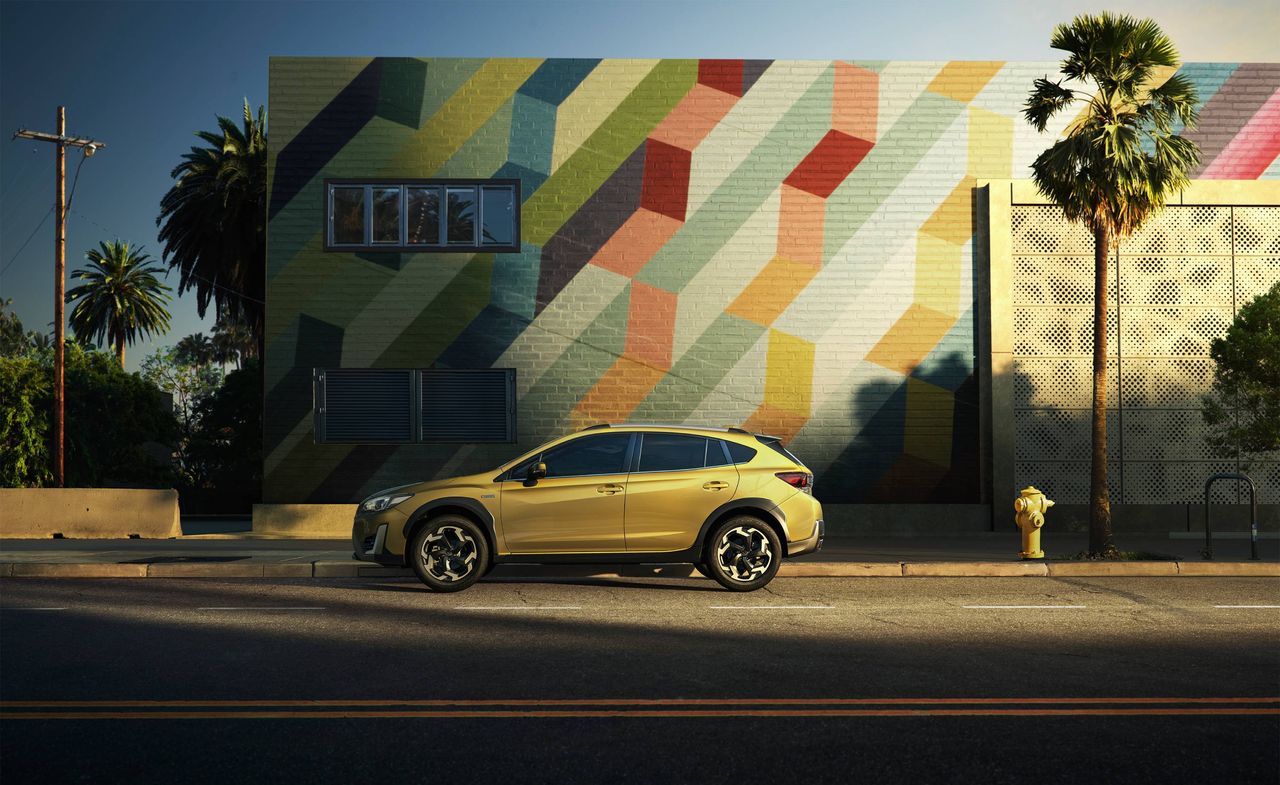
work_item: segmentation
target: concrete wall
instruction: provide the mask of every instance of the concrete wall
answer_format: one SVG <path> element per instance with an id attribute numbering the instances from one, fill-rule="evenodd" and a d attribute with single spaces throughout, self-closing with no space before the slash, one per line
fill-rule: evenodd
<path id="1" fill-rule="evenodd" d="M 53 537 L 56 533 L 68 538 L 169 538 L 181 535 L 178 495 L 175 490 L 79 488 L 2 488 L 0 492 L 0 538 L 32 539 Z"/>
<path id="2" fill-rule="evenodd" d="M 357 504 L 254 504 L 252 531 L 255 536 L 327 539 L 345 539 L 351 537 L 353 522 Z"/>

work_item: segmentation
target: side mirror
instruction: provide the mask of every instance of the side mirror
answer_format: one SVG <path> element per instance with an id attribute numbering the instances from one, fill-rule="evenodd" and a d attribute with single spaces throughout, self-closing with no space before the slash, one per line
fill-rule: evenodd
<path id="1" fill-rule="evenodd" d="M 536 485 L 537 481 L 546 477 L 547 473 L 547 468 L 545 462 L 537 462 L 529 468 L 526 479 L 524 483 L 525 487 Z"/>

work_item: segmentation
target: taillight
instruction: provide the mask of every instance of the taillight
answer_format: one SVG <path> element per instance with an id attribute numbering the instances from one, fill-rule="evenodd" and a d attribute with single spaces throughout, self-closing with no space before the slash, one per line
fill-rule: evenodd
<path id="1" fill-rule="evenodd" d="M 811 493 L 812 485 L 812 475 L 806 472 L 777 472 L 776 476 L 790 485 L 807 493 Z"/>

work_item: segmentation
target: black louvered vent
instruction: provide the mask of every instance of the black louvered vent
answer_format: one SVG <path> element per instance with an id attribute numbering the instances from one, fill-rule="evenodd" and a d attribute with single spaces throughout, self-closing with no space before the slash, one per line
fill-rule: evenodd
<path id="1" fill-rule="evenodd" d="M 323 372 L 324 440 L 330 442 L 376 443 L 413 441 L 412 426 L 412 371 L 372 369 L 330 369 Z"/>
<path id="2" fill-rule="evenodd" d="M 445 442 L 515 442 L 514 407 L 514 371 L 510 369 L 470 370 L 433 370 L 421 370 L 421 440 Z"/>

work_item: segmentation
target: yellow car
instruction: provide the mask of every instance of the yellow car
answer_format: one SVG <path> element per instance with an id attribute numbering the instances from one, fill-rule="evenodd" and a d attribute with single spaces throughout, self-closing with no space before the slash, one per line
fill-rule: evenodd
<path id="1" fill-rule="evenodd" d="M 818 551 L 825 535 L 821 506 L 813 495 L 813 474 L 775 438 L 735 428 L 719 429 L 648 425 L 598 425 L 545 444 L 489 472 L 386 489 L 366 499 L 358 506 L 352 534 L 356 559 L 397 566 L 409 564 L 425 585 L 436 591 L 457 591 L 472 585 L 497 564 L 624 563 L 692 563 L 704 575 L 733 591 L 754 591 L 773 580 L 782 559 Z"/>

